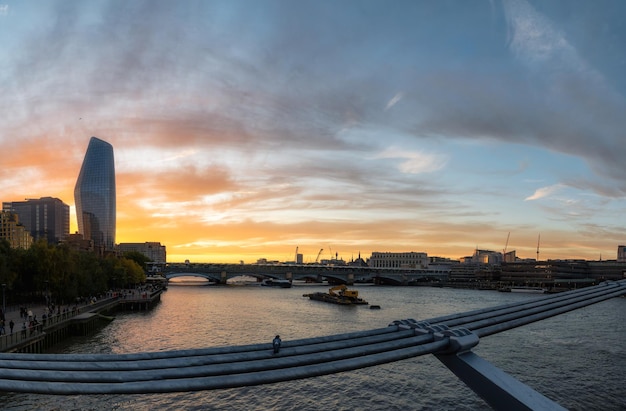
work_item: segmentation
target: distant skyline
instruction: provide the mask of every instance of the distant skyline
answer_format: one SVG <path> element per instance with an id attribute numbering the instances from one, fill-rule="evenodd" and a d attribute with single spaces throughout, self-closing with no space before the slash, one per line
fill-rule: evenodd
<path id="1" fill-rule="evenodd" d="M 535 258 L 540 234 L 540 259 L 615 259 L 618 245 L 626 243 L 626 71 L 626 3 L 621 1 L 510 0 L 460 1 L 180 1 L 0 1 L 0 111 L 4 114 L 0 132 L 0 200 L 11 201 L 52 196 L 71 206 L 71 232 L 77 231 L 73 191 L 90 136 L 96 136 L 114 147 L 117 191 L 117 243 L 158 241 L 167 247 L 168 261 L 223 262 L 294 259 L 296 246 L 307 262 L 337 254 L 346 261 L 376 251 L 416 251 L 455 259 L 472 254 L 475 248 L 502 251 L 510 232 L 507 248 L 522 258 Z"/>

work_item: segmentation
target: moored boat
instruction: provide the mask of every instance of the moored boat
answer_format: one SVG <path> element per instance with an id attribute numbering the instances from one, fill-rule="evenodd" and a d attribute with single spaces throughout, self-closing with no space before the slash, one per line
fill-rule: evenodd
<path id="1" fill-rule="evenodd" d="M 284 288 L 288 288 L 292 287 L 292 283 L 288 280 L 278 279 L 273 279 L 269 278 L 271 279 L 264 279 L 261 283 L 262 286 L 277 287 Z"/>
<path id="2" fill-rule="evenodd" d="M 342 305 L 367 305 L 369 303 L 358 296 L 358 291 L 354 290 L 350 290 L 344 285 L 340 285 L 335 287 L 330 288 L 328 293 L 318 292 L 306 294 L 303 294 L 304 297 L 308 297 L 312 300 L 320 301 Z"/>
<path id="3" fill-rule="evenodd" d="M 513 287 L 507 287 L 499 289 L 499 291 L 506 292 L 530 293 L 539 293 L 541 294 L 549 292 L 546 288 L 542 287 L 520 286 L 515 286 Z"/>

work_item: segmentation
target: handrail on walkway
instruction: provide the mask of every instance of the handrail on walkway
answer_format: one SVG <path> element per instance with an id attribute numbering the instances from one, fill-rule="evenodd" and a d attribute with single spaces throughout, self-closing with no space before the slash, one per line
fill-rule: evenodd
<path id="1" fill-rule="evenodd" d="M 227 347 L 124 354 L 0 354 L 0 391 L 8 391 L 63 395 L 70 394 L 123 394 L 179 392 L 230 388 L 281 382 L 353 370 L 433 353 L 460 378 L 496 409 L 562 409 L 562 407 L 478 357 L 470 351 L 480 338 L 612 298 L 626 294 L 626 279 L 528 301 L 419 321 L 410 319 L 395 321 L 384 328 L 283 342 L 280 353 L 274 355 L 270 343 Z"/>
<path id="2" fill-rule="evenodd" d="M 23 343 L 41 338 L 44 334 L 45 330 L 64 322 L 69 321 L 84 312 L 93 311 L 118 299 L 118 297 L 108 297 L 98 300 L 92 304 L 77 306 L 73 309 L 50 314 L 44 317 L 42 316 L 35 326 L 30 324 L 28 318 L 19 318 L 15 324 L 13 331 L 11 331 L 7 321 L 5 321 L 5 333 L 0 336 L 0 351 L 5 351 L 10 349 Z"/>

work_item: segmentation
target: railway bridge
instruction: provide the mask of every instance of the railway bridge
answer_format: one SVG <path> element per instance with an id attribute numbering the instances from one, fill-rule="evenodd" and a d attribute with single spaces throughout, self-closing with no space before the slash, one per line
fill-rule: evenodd
<path id="1" fill-rule="evenodd" d="M 0 354 L 0 391 L 65 395 L 74 394 L 124 394 L 180 392 L 221 389 L 282 382 L 348 371 L 424 355 L 432 354 L 496 410 L 563 410 L 563 407 L 479 357 L 472 350 L 482 338 L 609 299 L 626 295 L 626 279 L 531 300 L 434 318 L 419 322 L 412 319 L 396 320 L 384 328 L 297 340 L 285 341 L 279 355 L 273 354 L 270 343 L 185 350 L 126 354 Z"/>
<path id="2" fill-rule="evenodd" d="M 181 263 L 169 263 L 159 271 L 168 279 L 183 276 L 198 276 L 220 284 L 226 284 L 227 280 L 233 278 L 244 275 L 258 278 L 260 280 L 268 278 L 274 279 L 299 280 L 314 282 L 328 281 L 330 283 L 352 285 L 359 282 L 374 282 L 378 284 L 407 285 L 424 281 L 444 281 L 448 279 L 449 271 L 440 269 L 383 268 L 362 267 L 343 265 L 339 266 L 312 264 L 225 264 Z"/>

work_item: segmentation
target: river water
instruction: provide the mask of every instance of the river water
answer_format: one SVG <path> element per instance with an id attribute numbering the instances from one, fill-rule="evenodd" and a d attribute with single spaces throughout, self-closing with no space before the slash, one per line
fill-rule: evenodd
<path id="1" fill-rule="evenodd" d="M 275 334 L 280 334 L 283 341 L 384 327 L 394 320 L 410 318 L 420 320 L 523 300 L 542 297 L 537 295 L 425 287 L 408 287 L 354 286 L 365 300 L 381 306 L 381 310 L 371 310 L 366 306 L 345 307 L 308 300 L 302 293 L 327 290 L 327 286 L 301 284 L 289 289 L 253 286 L 200 286 L 196 285 L 171 285 L 159 304 L 149 311 L 118 314 L 114 321 L 90 337 L 75 338 L 54 349 L 57 353 L 123 353 L 197 348 L 270 342 Z M 164 394 L 81 396 L 59 396 L 0 393 L 0 408 L 10 410 L 374 410 L 487 410 L 491 409 L 431 354 L 430 355 L 355 371 L 277 384 L 211 391 Z M 473 352 L 570 410 L 626 410 L 626 298 L 616 298 L 592 306 L 481 339 Z"/>

